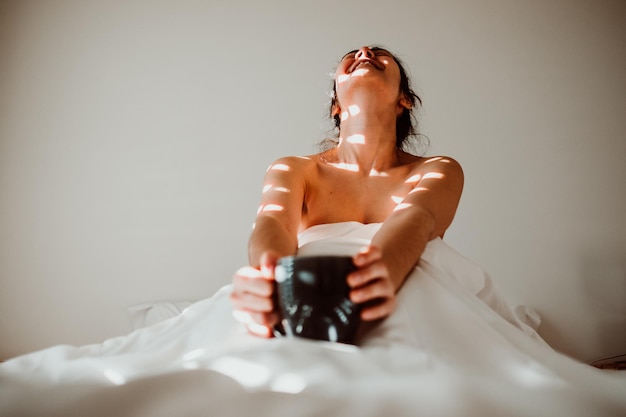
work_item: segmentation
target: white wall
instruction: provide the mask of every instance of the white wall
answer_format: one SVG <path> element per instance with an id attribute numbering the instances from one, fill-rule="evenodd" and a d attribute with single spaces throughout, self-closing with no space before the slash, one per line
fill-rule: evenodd
<path id="1" fill-rule="evenodd" d="M 421 114 L 422 130 L 431 140 L 430 154 L 449 154 L 464 164 L 467 184 L 456 220 L 446 238 L 453 246 L 485 267 L 512 301 L 537 307 L 545 319 L 540 332 L 559 350 L 585 360 L 626 352 L 626 163 L 626 90 L 625 3 L 619 0 L 525 1 L 281 1 L 40 1 L 0 2 L 0 359 L 59 343 L 80 344 L 96 342 L 131 330 L 125 307 L 145 301 L 201 299 L 228 282 L 233 271 L 245 262 L 247 238 L 260 194 L 259 186 L 265 167 L 279 155 L 312 153 L 323 132 L 330 72 L 343 52 L 364 44 L 379 43 L 397 52 L 410 68 L 425 105 Z"/>

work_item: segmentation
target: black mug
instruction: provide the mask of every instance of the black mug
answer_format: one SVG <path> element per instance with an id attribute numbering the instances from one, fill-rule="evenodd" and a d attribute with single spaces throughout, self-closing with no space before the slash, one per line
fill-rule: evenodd
<path id="1" fill-rule="evenodd" d="M 275 272 L 278 308 L 281 315 L 282 334 L 320 340 L 353 344 L 360 324 L 360 306 L 352 302 L 349 297 L 350 288 L 346 280 L 347 275 L 356 269 L 350 256 L 291 256 L 278 259 Z"/>

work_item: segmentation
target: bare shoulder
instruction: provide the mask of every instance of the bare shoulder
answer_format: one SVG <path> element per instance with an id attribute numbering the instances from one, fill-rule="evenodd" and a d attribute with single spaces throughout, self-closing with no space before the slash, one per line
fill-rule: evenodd
<path id="1" fill-rule="evenodd" d="M 268 173 L 275 171 L 282 172 L 299 173 L 303 173 L 311 166 L 315 165 L 315 162 L 310 157 L 290 156 L 285 156 L 278 159 L 271 163 L 267 169 Z"/>
<path id="2" fill-rule="evenodd" d="M 435 156 L 431 157 L 415 157 L 419 160 L 415 160 L 412 170 L 414 174 L 419 174 L 425 179 L 429 177 L 445 178 L 452 181 L 463 183 L 464 176 L 461 164 L 453 158 L 446 156 Z"/>

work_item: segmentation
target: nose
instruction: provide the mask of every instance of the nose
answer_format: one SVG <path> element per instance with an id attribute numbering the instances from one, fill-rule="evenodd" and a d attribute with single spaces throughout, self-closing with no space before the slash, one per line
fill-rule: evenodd
<path id="1" fill-rule="evenodd" d="M 357 59 L 361 59 L 366 58 L 373 59 L 375 56 L 374 52 L 369 48 L 369 47 L 366 46 L 362 47 L 356 52 L 355 57 Z"/>

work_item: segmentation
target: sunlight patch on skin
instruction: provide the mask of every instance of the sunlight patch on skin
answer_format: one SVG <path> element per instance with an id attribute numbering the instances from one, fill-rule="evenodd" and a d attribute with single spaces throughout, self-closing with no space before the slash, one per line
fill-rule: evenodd
<path id="1" fill-rule="evenodd" d="M 351 76 L 362 76 L 369 72 L 370 70 L 367 68 L 357 68 L 357 69 L 353 71 L 350 75 Z"/>
<path id="2" fill-rule="evenodd" d="M 387 177 L 390 175 L 384 172 L 381 172 L 374 169 L 372 169 L 369 174 L 370 176 L 377 177 Z"/>
<path id="3" fill-rule="evenodd" d="M 263 276 L 260 270 L 255 268 L 251 266 L 245 266 L 240 268 L 236 271 L 237 275 L 243 276 L 251 279 L 262 278 Z"/>
<path id="4" fill-rule="evenodd" d="M 405 181 L 405 183 L 415 183 L 419 182 L 421 178 L 421 174 L 417 174 L 412 176 Z"/>
<path id="5" fill-rule="evenodd" d="M 360 107 L 357 105 L 349 105 L 348 108 L 349 114 L 352 116 L 354 116 L 360 113 Z"/>
<path id="6" fill-rule="evenodd" d="M 364 144 L 365 142 L 365 136 L 362 134 L 354 134 L 347 137 L 346 140 L 348 143 L 359 144 Z"/>
<path id="7" fill-rule="evenodd" d="M 270 170 L 289 171 L 290 171 L 291 168 L 287 165 L 283 164 L 275 164 L 270 167 Z"/>
<path id="8" fill-rule="evenodd" d="M 426 173 L 422 178 L 423 179 L 442 179 L 446 176 L 442 173 L 436 172 L 428 172 L 430 173 Z"/>
<path id="9" fill-rule="evenodd" d="M 329 165 L 334 167 L 335 168 L 341 169 L 352 172 L 359 172 L 360 170 L 358 164 L 344 163 L 329 163 Z M 369 176 L 376 177 L 387 177 L 390 175 L 389 174 L 372 169 L 369 173 Z"/>
<path id="10" fill-rule="evenodd" d="M 404 199 L 402 197 L 396 196 L 391 196 L 391 199 L 395 202 L 393 203 L 400 204 Z"/>
<path id="11" fill-rule="evenodd" d="M 345 170 L 353 172 L 358 172 L 359 168 L 357 164 L 339 163 L 331 163 L 328 165 L 330 165 L 336 168 Z"/>
<path id="12" fill-rule="evenodd" d="M 281 205 L 277 204 L 268 204 L 263 206 L 261 211 L 264 212 L 274 212 L 283 211 L 284 209 L 285 208 Z"/>
<path id="13" fill-rule="evenodd" d="M 341 121 L 344 121 L 348 119 L 349 117 L 349 112 L 347 111 L 343 111 L 341 114 Z"/>
<path id="14" fill-rule="evenodd" d="M 426 163 L 437 162 L 446 163 L 450 163 L 453 162 L 449 159 L 442 157 L 433 157 L 424 162 L 426 165 Z"/>
<path id="15" fill-rule="evenodd" d="M 337 78 L 337 83 L 342 83 L 349 79 L 350 75 L 348 74 L 340 74 Z"/>
<path id="16" fill-rule="evenodd" d="M 430 189 L 426 187 L 417 187 L 413 189 L 409 192 L 409 194 L 413 194 L 417 192 L 427 191 Z"/>
<path id="17" fill-rule="evenodd" d="M 274 191 L 279 192 L 288 193 L 291 191 L 288 188 L 279 186 L 277 187 L 272 184 L 266 184 L 263 188 L 262 194 L 263 193 L 264 194 L 270 191 Z"/>
<path id="18" fill-rule="evenodd" d="M 401 203 L 396 206 L 393 211 L 398 211 L 406 209 L 412 206 L 412 204 L 408 203 Z"/>

